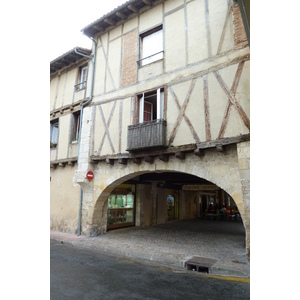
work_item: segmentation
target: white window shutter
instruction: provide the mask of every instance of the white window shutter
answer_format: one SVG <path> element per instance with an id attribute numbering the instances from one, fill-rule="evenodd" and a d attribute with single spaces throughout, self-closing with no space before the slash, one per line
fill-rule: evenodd
<path id="1" fill-rule="evenodd" d="M 51 136 L 50 137 L 50 141 L 55 144 L 57 143 L 58 139 L 58 122 L 51 124 L 50 127 Z"/>
<path id="2" fill-rule="evenodd" d="M 157 118 L 158 120 L 161 119 L 161 113 L 162 115 L 161 108 L 161 96 L 160 89 L 161 88 L 157 89 Z"/>
<path id="3" fill-rule="evenodd" d="M 163 119 L 164 117 L 164 90 L 162 89 L 160 89 L 160 119 Z"/>
<path id="4" fill-rule="evenodd" d="M 163 30 L 159 30 L 143 38 L 143 45 L 142 58 L 145 58 L 150 56 L 156 53 L 163 51 Z M 143 64 L 147 64 L 149 63 L 157 60 L 163 58 L 163 53 L 161 53 L 146 59 L 143 63 Z"/>
<path id="5" fill-rule="evenodd" d="M 139 123 L 143 123 L 144 107 L 144 92 L 143 95 L 140 99 L 139 102 Z"/>

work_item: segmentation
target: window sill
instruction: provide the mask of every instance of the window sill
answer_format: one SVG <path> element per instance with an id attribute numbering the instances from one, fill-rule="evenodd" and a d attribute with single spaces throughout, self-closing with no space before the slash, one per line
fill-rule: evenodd
<path id="1" fill-rule="evenodd" d="M 139 64 L 139 69 L 143 69 L 141 68 L 146 67 L 156 63 L 161 62 L 165 59 L 163 58 L 159 59 L 158 59 L 154 61 L 148 62 L 150 63 Z"/>
<path id="2" fill-rule="evenodd" d="M 79 92 L 86 89 L 86 87 L 81 88 L 75 89 L 75 92 Z"/>

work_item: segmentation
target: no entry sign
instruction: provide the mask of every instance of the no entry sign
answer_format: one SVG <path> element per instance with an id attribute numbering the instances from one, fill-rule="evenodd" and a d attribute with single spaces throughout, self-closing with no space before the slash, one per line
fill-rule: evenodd
<path id="1" fill-rule="evenodd" d="M 92 171 L 91 170 L 87 172 L 86 177 L 90 182 L 94 177 L 94 175 Z"/>

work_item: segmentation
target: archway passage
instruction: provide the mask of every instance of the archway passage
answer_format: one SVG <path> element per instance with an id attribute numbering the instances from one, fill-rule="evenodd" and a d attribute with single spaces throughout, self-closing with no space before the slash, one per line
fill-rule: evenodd
<path id="1" fill-rule="evenodd" d="M 107 230 L 131 226 L 143 226 L 143 227 L 160 224 L 164 224 L 171 221 L 176 220 L 199 219 L 217 221 L 241 221 L 240 214 L 236 204 L 231 196 L 222 189 L 208 180 L 189 174 L 178 172 L 168 172 L 159 171 L 140 174 L 121 183 L 111 191 L 107 199 L 107 205 L 104 206 L 107 211 Z"/>

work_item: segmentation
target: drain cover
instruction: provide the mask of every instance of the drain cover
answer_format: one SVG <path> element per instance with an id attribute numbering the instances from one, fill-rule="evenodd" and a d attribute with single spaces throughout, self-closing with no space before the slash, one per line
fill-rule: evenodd
<path id="1" fill-rule="evenodd" d="M 195 256 L 185 262 L 185 267 L 189 270 L 206 273 L 210 273 L 209 272 L 210 267 L 216 263 L 217 261 L 218 260 L 203 257 L 199 257 Z"/>

